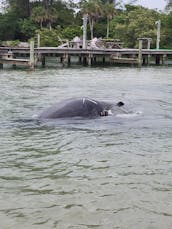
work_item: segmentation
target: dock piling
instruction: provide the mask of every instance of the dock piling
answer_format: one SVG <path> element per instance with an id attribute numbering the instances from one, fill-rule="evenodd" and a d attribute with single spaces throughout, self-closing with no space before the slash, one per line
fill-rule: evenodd
<path id="1" fill-rule="evenodd" d="M 41 59 L 42 65 L 42 67 L 45 67 L 45 55 L 42 55 Z"/>
<path id="2" fill-rule="evenodd" d="M 30 60 L 29 64 L 31 69 L 33 69 L 35 64 L 34 61 L 34 41 L 31 41 L 30 44 Z"/>
<path id="3" fill-rule="evenodd" d="M 143 66 L 142 65 L 142 50 L 143 42 L 142 38 L 137 39 L 139 40 L 139 50 L 138 59 L 139 67 Z"/>
<path id="4" fill-rule="evenodd" d="M 83 16 L 83 41 L 82 48 L 85 49 L 87 48 L 87 24 L 88 16 L 89 15 L 85 14 Z"/>

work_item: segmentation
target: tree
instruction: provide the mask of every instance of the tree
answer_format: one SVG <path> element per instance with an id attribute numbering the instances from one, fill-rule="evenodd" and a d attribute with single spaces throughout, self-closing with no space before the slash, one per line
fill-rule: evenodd
<path id="1" fill-rule="evenodd" d="M 171 27 L 172 23 L 172 12 L 167 13 L 169 14 L 165 14 L 161 16 L 161 25 L 162 23 L 161 30 L 161 47 L 166 48 L 172 48 L 172 25 Z"/>
<path id="2" fill-rule="evenodd" d="M 112 22 L 113 26 L 113 36 L 118 39 L 122 39 L 122 40 L 125 44 L 128 47 L 133 48 L 138 46 L 138 43 L 137 38 L 142 37 L 149 37 L 153 39 L 153 45 L 155 45 L 156 37 L 156 29 L 155 22 L 160 19 L 160 15 L 161 14 L 156 11 L 144 8 L 145 7 L 136 6 L 126 5 L 126 10 L 124 11 L 119 15 L 114 18 Z"/>
<path id="3" fill-rule="evenodd" d="M 36 23 L 39 23 L 41 28 L 42 28 L 45 16 L 46 11 L 45 10 L 42 6 L 36 6 L 38 7 L 34 7 L 32 11 L 32 15 L 31 15 L 33 19 Z"/>
<path id="4" fill-rule="evenodd" d="M 94 31 L 93 33 L 94 28 L 94 24 L 96 20 L 100 17 L 102 13 L 101 4 L 100 0 L 89 0 L 87 1 L 82 1 L 81 4 L 81 10 L 82 14 L 87 14 L 88 16 L 90 28 L 91 35 L 91 39 L 93 39 L 94 35 Z"/>
<path id="5" fill-rule="evenodd" d="M 103 9 L 104 16 L 106 17 L 107 21 L 107 28 L 106 37 L 109 38 L 110 23 L 110 20 L 113 19 L 114 15 L 115 15 L 115 11 L 114 4 L 112 3 L 107 2 L 104 6 Z"/>
<path id="6" fill-rule="evenodd" d="M 52 7 L 51 7 L 47 9 L 45 15 L 45 21 L 51 31 L 52 28 L 52 23 L 55 22 L 58 17 L 58 15 L 56 9 Z"/>
<path id="7" fill-rule="evenodd" d="M 3 15 L 0 15 L 0 40 L 4 41 L 5 40 L 12 40 L 16 39 L 16 38 L 15 34 L 16 36 L 17 26 L 17 22 L 18 18 L 16 13 L 11 11 Z"/>
<path id="8" fill-rule="evenodd" d="M 15 11 L 18 15 L 18 17 L 23 18 L 28 18 L 30 15 L 30 7 L 29 0 L 8 0 L 10 7 L 11 10 Z"/>
<path id="9" fill-rule="evenodd" d="M 167 11 L 171 11 L 172 9 L 172 0 L 166 0 L 167 2 L 166 9 Z"/>
<path id="10" fill-rule="evenodd" d="M 17 38 L 20 40 L 26 41 L 32 37 L 34 36 L 35 32 L 35 31 L 37 28 L 33 20 L 29 18 L 30 19 L 19 19 L 18 22 L 18 27 Z"/>

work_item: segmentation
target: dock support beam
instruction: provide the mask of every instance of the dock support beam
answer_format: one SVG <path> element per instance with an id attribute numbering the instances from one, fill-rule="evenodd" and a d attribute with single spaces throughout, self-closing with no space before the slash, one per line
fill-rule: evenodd
<path id="1" fill-rule="evenodd" d="M 104 65 L 105 63 L 105 56 L 104 55 L 102 60 Z"/>
<path id="2" fill-rule="evenodd" d="M 83 64 L 84 66 L 87 65 L 87 57 L 85 56 L 83 56 Z"/>
<path id="3" fill-rule="evenodd" d="M 164 54 L 162 57 L 162 63 L 164 66 L 167 58 L 167 55 Z"/>
<path id="4" fill-rule="evenodd" d="M 91 66 L 93 61 L 93 57 L 92 54 L 89 54 L 88 59 L 88 66 Z"/>
<path id="5" fill-rule="evenodd" d="M 82 58 L 80 54 L 79 57 L 79 64 L 82 64 Z"/>
<path id="6" fill-rule="evenodd" d="M 3 69 L 3 65 L 4 64 L 0 63 L 0 69 Z"/>
<path id="7" fill-rule="evenodd" d="M 42 63 L 42 67 L 45 67 L 45 55 L 42 55 L 41 59 Z"/>
<path id="8" fill-rule="evenodd" d="M 65 53 L 62 58 L 61 60 L 62 62 L 63 68 L 65 66 L 69 66 L 70 64 L 70 58 L 69 54 Z"/>
<path id="9" fill-rule="evenodd" d="M 159 55 L 156 55 L 155 61 L 156 63 L 156 65 L 160 65 L 160 59 L 161 59 Z"/>

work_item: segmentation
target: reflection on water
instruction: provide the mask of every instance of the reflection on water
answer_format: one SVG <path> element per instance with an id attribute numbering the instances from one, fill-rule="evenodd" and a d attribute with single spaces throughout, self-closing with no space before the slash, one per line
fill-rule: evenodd
<path id="1" fill-rule="evenodd" d="M 0 220 L 2 228 L 77 228 L 81 229 L 90 228 L 172 228 L 172 183 L 171 179 L 172 171 L 172 146 L 171 142 L 172 104 L 171 100 L 172 88 L 171 68 L 144 68 L 140 70 L 133 68 L 83 68 L 81 69 L 52 69 L 38 70 L 31 72 L 17 71 L 0 71 L 1 88 L 0 113 L 0 140 L 1 144 L 0 151 Z M 40 122 L 31 118 L 47 107 L 60 100 L 70 97 L 78 97 L 81 96 L 88 96 L 92 98 L 114 101 L 123 100 L 134 114 L 111 116 L 87 120 L 82 119 L 60 120 L 48 122 Z"/>

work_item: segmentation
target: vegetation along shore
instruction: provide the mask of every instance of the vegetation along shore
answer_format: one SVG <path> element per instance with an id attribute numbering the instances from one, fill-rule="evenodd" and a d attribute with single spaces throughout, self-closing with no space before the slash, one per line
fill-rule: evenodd
<path id="1" fill-rule="evenodd" d="M 41 37 L 41 46 L 52 46 L 56 47 L 63 43 L 66 40 L 70 40 L 77 36 L 81 37 L 83 33 L 82 28 L 84 14 L 88 14 L 87 38 L 90 39 L 97 37 L 112 39 L 119 39 L 123 42 L 125 47 L 132 48 L 138 48 L 137 37 L 152 37 L 151 48 L 155 48 L 157 32 L 156 21 L 161 21 L 161 36 L 160 47 L 166 49 L 172 48 L 172 12 L 170 11 L 172 2 L 169 0 L 167 3 L 166 10 L 160 11 L 150 9 L 135 5 L 130 4 L 124 5 L 122 0 L 117 1 L 109 0 L 88 0 L 75 1 L 45 0 L 40 1 L 18 0 L 6 0 L 1 3 L 3 9 L 0 14 L 0 45 L 3 46 L 7 45 L 12 46 L 17 46 L 21 42 L 27 42 L 39 33 Z"/>

